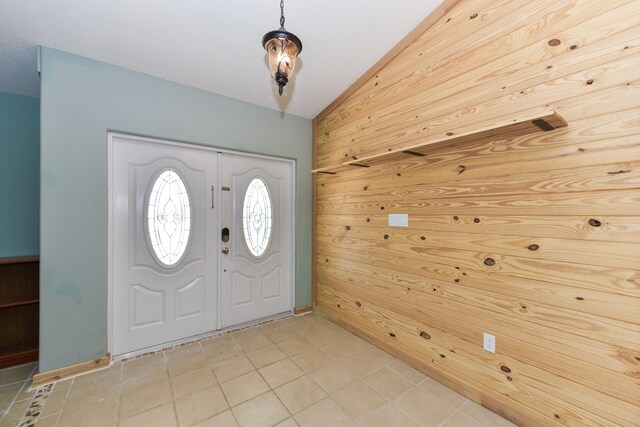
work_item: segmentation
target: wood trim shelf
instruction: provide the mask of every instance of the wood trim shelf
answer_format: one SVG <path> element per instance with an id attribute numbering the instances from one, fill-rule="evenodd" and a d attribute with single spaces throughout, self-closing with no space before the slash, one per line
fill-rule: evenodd
<path id="1" fill-rule="evenodd" d="M 18 365 L 38 360 L 39 347 L 37 342 L 26 342 L 28 343 L 15 344 L 15 345 L 0 347 L 0 369 Z"/>
<path id="2" fill-rule="evenodd" d="M 0 309 L 13 307 L 17 307 L 26 305 L 39 304 L 39 297 L 12 297 L 10 298 L 0 298 Z"/>
<path id="3" fill-rule="evenodd" d="M 556 111 L 548 110 L 541 114 L 527 115 L 514 119 L 503 120 L 477 129 L 460 133 L 447 132 L 442 136 L 434 135 L 419 143 L 395 149 L 390 151 L 357 158 L 333 166 L 329 166 L 312 170 L 312 173 L 323 174 L 332 174 L 356 167 L 365 168 L 377 164 L 386 163 L 411 156 L 424 156 L 429 150 L 438 145 L 456 143 L 464 143 L 489 138 L 514 137 L 542 131 L 546 132 L 567 126 L 567 123 Z"/>
<path id="4" fill-rule="evenodd" d="M 0 265 L 7 264 L 19 264 L 24 263 L 39 262 L 39 256 L 27 256 L 25 257 L 10 257 L 0 258 Z"/>

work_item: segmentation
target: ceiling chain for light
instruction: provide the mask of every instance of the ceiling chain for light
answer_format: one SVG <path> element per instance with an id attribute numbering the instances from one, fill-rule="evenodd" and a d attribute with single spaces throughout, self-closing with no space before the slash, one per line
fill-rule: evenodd
<path id="1" fill-rule="evenodd" d="M 280 27 L 283 28 L 284 28 L 285 23 L 284 8 L 284 0 L 281 0 L 280 3 L 281 12 L 280 23 Z"/>

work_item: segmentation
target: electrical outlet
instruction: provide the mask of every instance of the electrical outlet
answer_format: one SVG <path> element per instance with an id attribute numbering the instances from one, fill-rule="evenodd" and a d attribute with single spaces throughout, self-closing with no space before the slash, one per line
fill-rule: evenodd
<path id="1" fill-rule="evenodd" d="M 484 332 L 483 336 L 484 340 L 484 344 L 483 346 L 484 350 L 494 353 L 495 353 L 496 349 L 496 343 L 495 336 L 492 335 Z"/>
<path id="2" fill-rule="evenodd" d="M 388 225 L 390 226 L 401 227 L 408 227 L 408 214 L 389 214 L 388 217 Z"/>

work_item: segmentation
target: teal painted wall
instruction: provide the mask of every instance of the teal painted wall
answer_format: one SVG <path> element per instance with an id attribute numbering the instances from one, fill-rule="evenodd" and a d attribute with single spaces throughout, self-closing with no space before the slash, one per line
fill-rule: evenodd
<path id="1" fill-rule="evenodd" d="M 107 349 L 107 135 L 109 130 L 297 159 L 296 306 L 311 304 L 311 120 L 285 114 L 56 50 L 42 47 L 40 60 L 41 74 L 41 204 L 41 277 L 40 372 L 103 356 Z"/>
<path id="2" fill-rule="evenodd" d="M 0 92 L 0 257 L 30 256 L 39 254 L 40 160 L 40 104 L 38 99 L 24 96 Z"/>

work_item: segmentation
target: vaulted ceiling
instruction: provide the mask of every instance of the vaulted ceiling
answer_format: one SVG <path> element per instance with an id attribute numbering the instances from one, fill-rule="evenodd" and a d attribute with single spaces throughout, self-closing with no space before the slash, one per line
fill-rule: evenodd
<path id="1" fill-rule="evenodd" d="M 36 46 L 40 44 L 269 108 L 309 118 L 314 117 L 439 5 L 442 0 L 287 0 L 285 4 L 286 28 L 301 38 L 303 47 L 294 77 L 280 98 L 270 78 L 265 53 L 261 45 L 262 34 L 279 27 L 279 0 L 2 0 L 0 4 L 0 91 L 38 97 L 40 84 L 36 69 Z"/>

